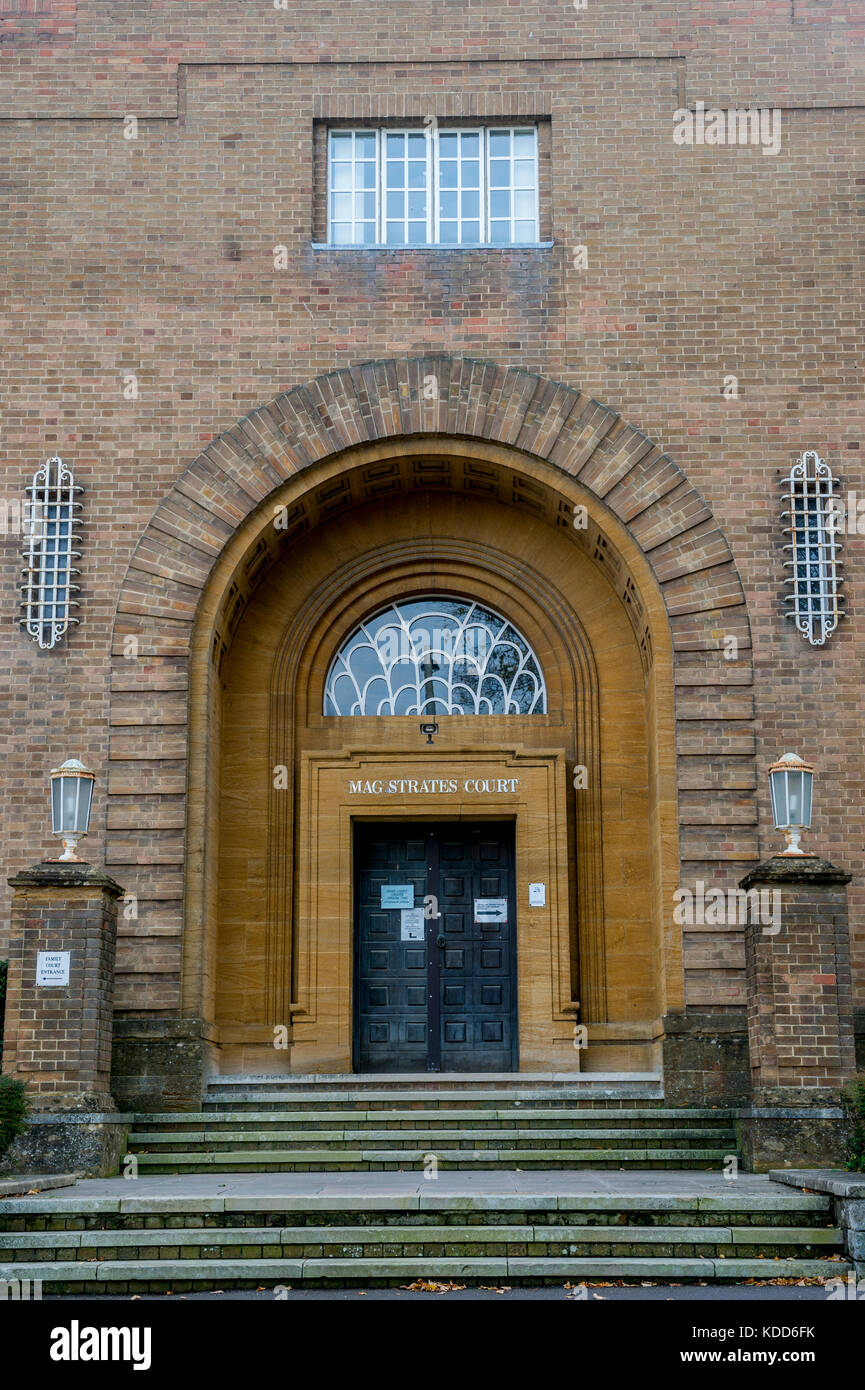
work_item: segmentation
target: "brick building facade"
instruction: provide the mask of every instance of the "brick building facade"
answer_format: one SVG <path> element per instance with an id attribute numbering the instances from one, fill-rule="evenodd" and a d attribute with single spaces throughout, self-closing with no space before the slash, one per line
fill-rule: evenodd
<path id="1" fill-rule="evenodd" d="M 76 755 L 97 773 L 94 821 L 82 853 L 121 886 L 114 999 L 115 1095 L 123 1103 L 192 1105 L 206 1072 L 348 1069 L 356 1062 L 351 832 L 355 819 L 454 824 L 487 816 L 514 823 L 520 1058 L 524 1069 L 667 1073 L 668 1095 L 739 1102 L 749 1098 L 747 923 L 673 922 L 677 887 L 731 888 L 778 849 L 764 770 L 789 747 L 818 764 L 810 848 L 847 872 L 854 1018 L 865 1010 L 862 537 L 844 536 L 845 615 L 825 645 L 810 645 L 784 615 L 784 479 L 806 449 L 828 462 L 841 496 L 862 492 L 861 151 L 865 137 L 865 14 L 849 0 L 738 0 L 713 10 L 682 0 L 520 4 L 362 5 L 8 3 L 0 5 L 4 274 L 4 497 L 8 515 L 47 456 L 61 455 L 82 487 L 79 623 L 45 651 L 18 628 L 21 536 L 9 525 L 1 547 L 6 618 L 0 629 L 7 732 L 2 836 L 9 876 L 55 852 L 46 824 L 48 769 Z M 443 592 L 474 598 L 515 624 L 545 669 L 546 724 L 442 721 L 431 749 L 407 719 L 335 730 L 317 704 L 334 655 L 357 623 L 394 598 Z M 536 131 L 537 234 L 497 245 L 333 245 L 328 199 L 329 137 L 336 131 L 412 132 L 428 140 L 455 131 Z M 676 142 L 677 111 L 774 111 L 779 145 Z M 431 789 L 427 801 L 350 791 L 386 779 L 523 783 L 492 804 Z M 543 917 L 529 917 L 528 881 L 547 885 Z M 286 766 L 286 796 L 275 796 L 275 768 Z"/>

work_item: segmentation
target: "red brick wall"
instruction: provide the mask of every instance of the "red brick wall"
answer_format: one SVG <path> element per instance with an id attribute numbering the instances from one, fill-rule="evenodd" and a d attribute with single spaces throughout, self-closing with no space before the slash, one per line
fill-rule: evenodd
<path id="1" fill-rule="evenodd" d="M 836 1091 L 854 1070 L 854 1042 L 850 1019 L 850 960 L 846 893 L 842 884 L 795 884 L 781 888 L 780 921 L 783 928 L 775 934 L 756 924 L 747 929 L 749 992 L 748 1013 L 751 1074 L 755 1097 L 763 1103 L 799 1103 L 815 1090 Z M 766 879 L 774 888 L 776 879 Z"/>
<path id="2" fill-rule="evenodd" d="M 8 1002 L 4 1028 L 3 1070 L 25 1081 L 37 1109 L 40 1103 L 61 1107 L 82 1105 L 99 1110 L 110 1096 L 110 1081 L 116 926 L 116 908 L 113 896 L 98 889 L 60 887 L 55 888 L 23 887 L 15 898 L 9 961 Z M 41 987 L 36 982 L 38 952 L 70 952 L 69 985 Z"/>
<path id="3" fill-rule="evenodd" d="M 15 629 L 18 538 L 1 539 L 3 607 L 0 656 L 9 734 L 2 832 L 10 872 L 46 851 L 47 772 L 62 757 L 80 755 L 100 776 L 88 856 L 99 863 L 104 833 L 109 639 L 119 589 L 134 547 L 159 501 L 205 444 L 248 411 L 323 371 L 375 357 L 438 351 L 484 356 L 578 386 L 663 443 L 707 501 L 726 532 L 747 591 L 754 639 L 757 756 L 764 766 L 790 746 L 818 761 L 813 847 L 852 871 L 851 917 L 860 1003 L 865 1001 L 865 824 L 862 744 L 865 631 L 858 611 L 865 538 L 849 537 L 845 552 L 848 617 L 824 650 L 810 648 L 780 615 L 782 558 L 777 481 L 804 447 L 815 447 L 861 496 L 862 418 L 860 226 L 865 102 L 862 6 L 805 0 L 724 4 L 590 0 L 584 12 L 565 3 L 346 5 L 243 3 L 102 4 L 81 0 L 73 43 L 41 44 L 14 14 L 0 73 L 0 231 L 8 249 L 4 295 L 3 477 L 6 494 L 18 494 L 47 453 L 61 451 L 86 487 L 81 623 L 54 653 L 41 653 Z M 312 250 L 314 119 L 433 114 L 550 116 L 552 249 L 527 252 L 342 253 Z M 781 155 L 746 148 L 682 149 L 672 143 L 673 113 L 683 99 L 783 105 Z M 128 998 L 169 1013 L 177 1004 L 180 943 L 152 918 L 121 924 L 120 968 Z M 691 1003 L 742 1003 L 743 940 L 703 934 L 688 961 Z M 761 788 L 761 826 L 742 829 L 761 856 L 776 846 Z M 694 877 L 727 882 L 724 861 L 693 861 Z M 139 114 L 138 139 L 124 140 L 122 114 Z M 739 400 L 721 398 L 723 377 L 739 377 Z M 274 245 L 289 247 L 289 270 L 273 270 Z M 138 376 L 138 401 L 123 399 L 124 373 Z M 588 270 L 572 268 L 572 247 L 588 246 Z M 713 810 L 705 806 L 687 832 L 698 839 Z M 136 826 L 133 797 L 111 814 Z M 33 21 L 70 15 L 59 3 Z M 180 788 L 171 814 L 183 820 Z"/>

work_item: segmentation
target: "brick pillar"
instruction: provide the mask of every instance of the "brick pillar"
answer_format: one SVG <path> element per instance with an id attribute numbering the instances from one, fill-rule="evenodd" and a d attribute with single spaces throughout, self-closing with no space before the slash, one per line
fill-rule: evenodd
<path id="1" fill-rule="evenodd" d="M 753 1168 L 810 1166 L 841 1161 L 844 1155 L 837 1091 L 856 1070 L 846 886 L 852 876 L 822 859 L 776 856 L 753 869 L 739 884 L 746 891 L 778 896 L 763 898 L 767 912 L 749 912 L 746 927 L 746 965 L 752 1104 L 743 1113 L 743 1146 Z"/>
<path id="2" fill-rule="evenodd" d="M 32 1111 L 28 1132 L 17 1141 L 10 1155 L 13 1165 L 37 1171 L 77 1170 L 107 1171 L 116 1166 L 117 1150 L 121 1151 L 126 1137 L 110 1089 L 117 899 L 124 892 L 108 875 L 85 863 L 43 862 L 8 880 L 14 889 L 2 1071 L 25 1082 Z M 68 952 L 68 983 L 37 983 L 39 952 L 51 953 L 62 975 Z"/>

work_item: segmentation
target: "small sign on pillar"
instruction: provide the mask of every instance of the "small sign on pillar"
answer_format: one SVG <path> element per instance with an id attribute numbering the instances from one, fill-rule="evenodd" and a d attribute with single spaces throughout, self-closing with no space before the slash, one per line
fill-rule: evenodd
<path id="1" fill-rule="evenodd" d="M 37 986 L 48 987 L 69 986 L 71 951 L 37 951 L 36 978 L 35 982 Z"/>

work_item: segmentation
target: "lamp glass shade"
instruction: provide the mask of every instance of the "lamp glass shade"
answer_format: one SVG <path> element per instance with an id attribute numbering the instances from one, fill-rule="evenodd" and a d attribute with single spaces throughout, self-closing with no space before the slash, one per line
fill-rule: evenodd
<path id="1" fill-rule="evenodd" d="M 88 773 L 82 766 L 80 775 L 75 771 L 66 771 L 67 764 L 64 768 L 51 777 L 52 809 L 52 829 L 54 834 L 86 836 L 89 826 L 94 780 L 92 773 Z"/>
<path id="2" fill-rule="evenodd" d="M 813 773 L 807 766 L 793 766 L 775 767 L 770 773 L 770 787 L 774 824 L 776 828 L 783 829 L 791 825 L 807 827 L 811 825 Z"/>

